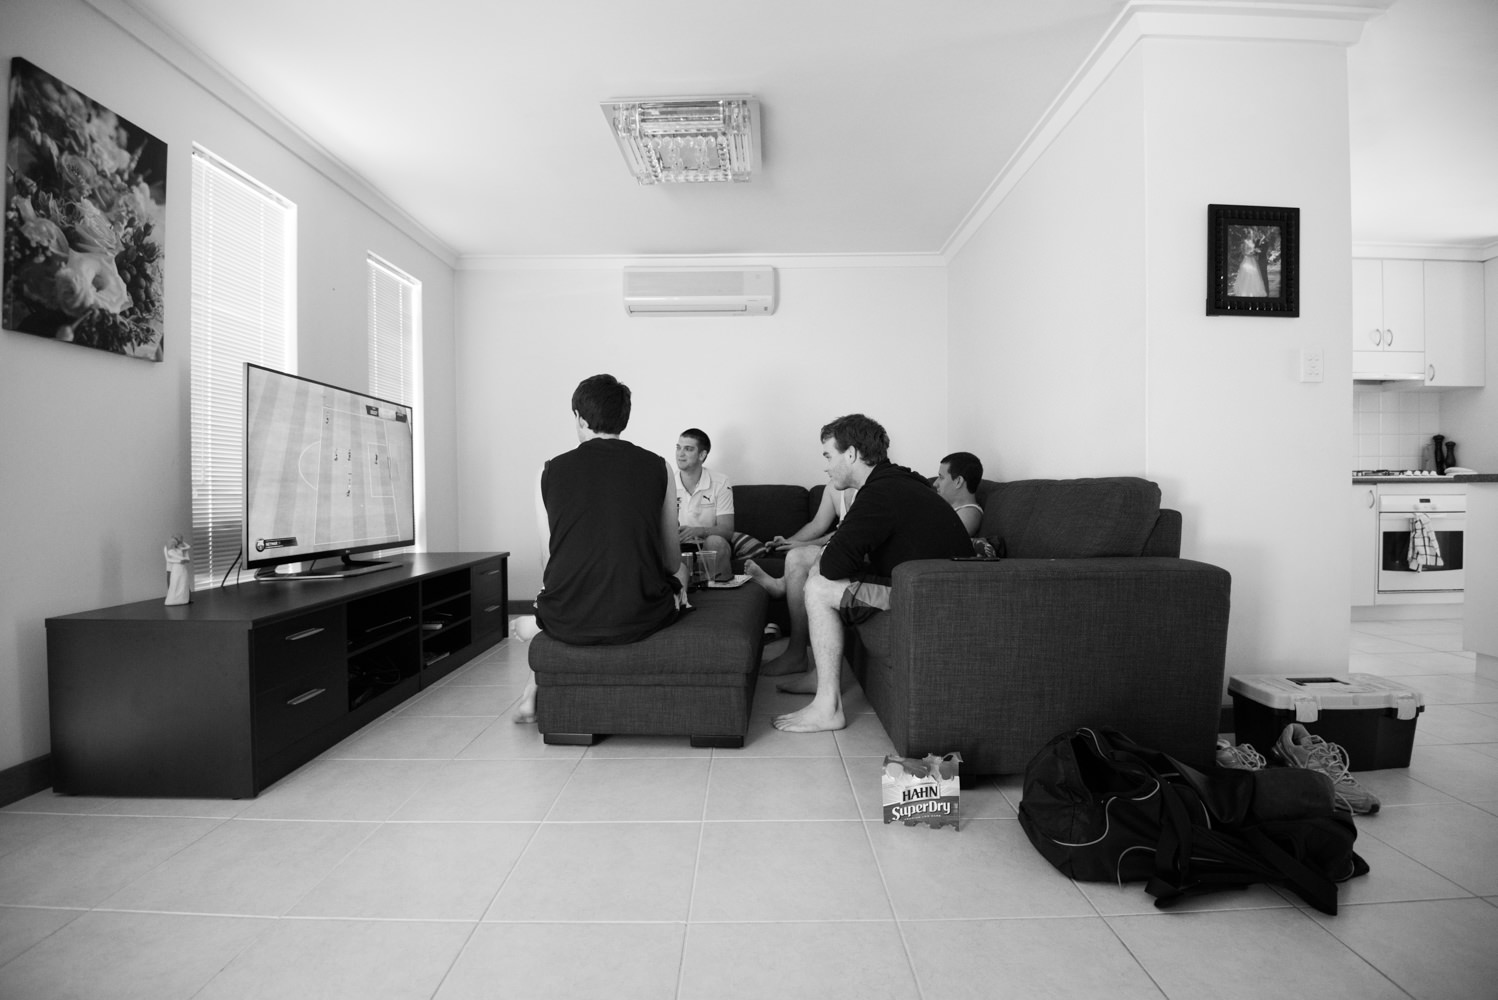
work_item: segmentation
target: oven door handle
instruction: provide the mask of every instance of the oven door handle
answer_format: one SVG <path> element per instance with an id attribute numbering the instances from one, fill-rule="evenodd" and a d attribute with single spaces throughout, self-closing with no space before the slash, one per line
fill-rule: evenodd
<path id="1" fill-rule="evenodd" d="M 1409 512 L 1383 512 L 1380 517 L 1406 523 L 1413 517 L 1422 514 L 1433 520 L 1443 520 L 1461 518 L 1465 518 L 1465 512 L 1439 512 L 1418 510 Z"/>

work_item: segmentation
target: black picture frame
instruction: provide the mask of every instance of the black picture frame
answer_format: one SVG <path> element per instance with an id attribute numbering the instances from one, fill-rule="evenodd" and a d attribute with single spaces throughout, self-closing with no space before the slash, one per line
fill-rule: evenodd
<path id="1" fill-rule="evenodd" d="M 1299 241 L 1299 208 L 1209 204 L 1208 211 L 1206 315 L 1299 317 L 1298 245 Z"/>

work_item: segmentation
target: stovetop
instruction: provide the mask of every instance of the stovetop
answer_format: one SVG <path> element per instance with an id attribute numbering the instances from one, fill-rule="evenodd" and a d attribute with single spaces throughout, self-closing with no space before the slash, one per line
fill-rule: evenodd
<path id="1" fill-rule="evenodd" d="M 1434 470 L 1398 470 L 1377 469 L 1373 470 L 1353 470 L 1351 474 L 1353 478 L 1376 478 L 1410 480 L 1449 480 L 1453 476 L 1449 474 L 1438 475 Z"/>

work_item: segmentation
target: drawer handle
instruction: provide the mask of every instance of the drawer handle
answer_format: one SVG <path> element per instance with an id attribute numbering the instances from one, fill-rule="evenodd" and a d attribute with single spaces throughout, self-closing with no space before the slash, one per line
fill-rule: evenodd
<path id="1" fill-rule="evenodd" d="M 451 652 L 443 652 L 426 659 L 424 665 L 429 667 L 451 655 Z"/>
<path id="2" fill-rule="evenodd" d="M 499 604 L 494 604 L 483 608 L 483 613 L 492 613 L 500 609 L 501 605 Z"/>
<path id="3" fill-rule="evenodd" d="M 491 569 L 487 570 L 481 571 L 481 575 L 488 576 L 494 575 L 498 575 L 501 571 L 500 569 Z"/>
<path id="4" fill-rule="evenodd" d="M 292 634 L 285 637 L 286 641 L 296 641 L 310 637 L 325 631 L 325 627 L 313 627 Z"/>
<path id="5" fill-rule="evenodd" d="M 305 692 L 287 701 L 288 706 L 296 706 L 308 701 L 324 693 L 327 690 L 323 688 L 316 688 Z"/>

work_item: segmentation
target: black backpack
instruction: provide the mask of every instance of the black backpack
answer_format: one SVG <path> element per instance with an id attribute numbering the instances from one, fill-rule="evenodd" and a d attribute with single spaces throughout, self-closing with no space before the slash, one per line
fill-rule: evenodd
<path id="1" fill-rule="evenodd" d="M 1258 883 L 1283 884 L 1321 912 L 1336 914 L 1337 883 L 1369 871 L 1367 864 L 1352 850 L 1357 832 L 1350 813 L 1335 806 L 1331 779 L 1320 772 L 1288 767 L 1253 771 L 1217 768 L 1205 773 L 1137 744 L 1115 730 L 1085 728 L 1054 737 L 1027 766 L 1018 818 L 1035 848 L 1062 873 L 1079 881 L 1143 882 L 1161 909 L 1185 897 Z"/>

